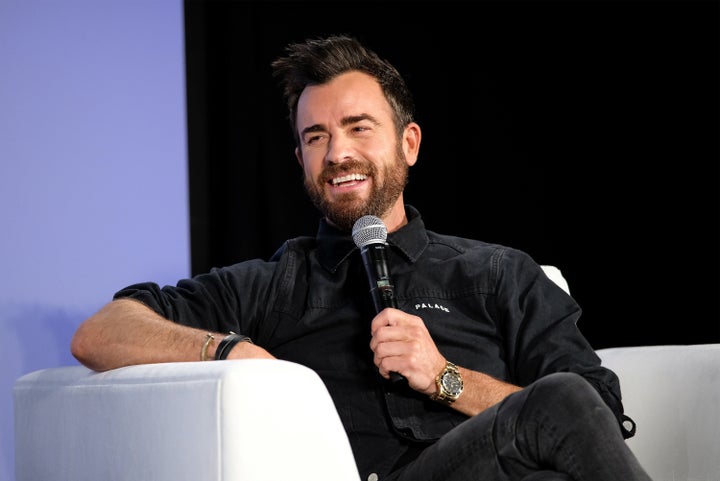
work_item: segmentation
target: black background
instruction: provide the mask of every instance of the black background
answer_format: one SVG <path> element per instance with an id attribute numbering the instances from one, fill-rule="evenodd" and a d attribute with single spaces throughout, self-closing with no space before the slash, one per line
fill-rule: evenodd
<path id="1" fill-rule="evenodd" d="M 269 256 L 289 237 L 315 234 L 319 216 L 305 196 L 280 90 L 269 68 L 288 42 L 331 33 L 351 33 L 397 66 L 414 92 L 423 138 L 418 163 L 411 170 L 405 201 L 419 208 L 430 230 L 505 244 L 525 250 L 540 263 L 560 267 L 584 312 L 579 325 L 594 347 L 720 342 L 720 242 L 718 123 L 719 101 L 718 2 L 577 1 L 555 2 L 247 2 L 186 0 L 186 31 L 192 268 L 194 274 L 249 258 Z"/>

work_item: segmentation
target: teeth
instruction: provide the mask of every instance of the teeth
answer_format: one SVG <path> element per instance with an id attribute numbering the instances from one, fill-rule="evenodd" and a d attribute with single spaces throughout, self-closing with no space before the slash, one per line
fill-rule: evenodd
<path id="1" fill-rule="evenodd" d="M 360 174 L 350 174 L 348 175 L 332 179 L 331 183 L 334 185 L 337 185 L 344 182 L 356 181 L 365 180 L 367 176 Z"/>

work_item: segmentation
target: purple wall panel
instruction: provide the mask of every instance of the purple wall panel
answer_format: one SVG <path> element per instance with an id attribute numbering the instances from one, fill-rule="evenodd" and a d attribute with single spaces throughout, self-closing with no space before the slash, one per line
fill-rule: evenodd
<path id="1" fill-rule="evenodd" d="M 76 363 L 69 352 L 69 340 L 78 324 L 108 301 L 116 290 L 135 281 L 154 280 L 163 285 L 190 274 L 187 180 L 183 8 L 181 0 L 63 0 L 0 0 L 0 327 L 4 335 L 0 353 L 0 480 L 14 480 L 14 433 L 11 389 L 16 378 L 32 370 Z"/>

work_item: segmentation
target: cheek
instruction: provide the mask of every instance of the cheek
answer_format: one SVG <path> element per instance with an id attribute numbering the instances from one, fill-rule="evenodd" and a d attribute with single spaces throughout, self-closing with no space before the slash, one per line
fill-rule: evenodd
<path id="1" fill-rule="evenodd" d="M 372 155 L 378 158 L 391 159 L 396 158 L 398 153 L 403 151 L 402 146 L 394 136 L 388 136 L 381 141 L 379 141 L 370 147 L 372 151 Z"/>
<path id="2" fill-rule="evenodd" d="M 306 178 L 315 178 L 321 172 L 323 164 L 322 158 L 317 156 L 313 157 L 312 153 L 303 153 L 303 160 L 301 164 L 302 169 Z"/>

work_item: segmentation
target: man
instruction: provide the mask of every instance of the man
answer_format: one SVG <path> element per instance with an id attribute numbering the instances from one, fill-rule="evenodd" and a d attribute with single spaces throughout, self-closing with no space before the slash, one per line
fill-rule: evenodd
<path id="1" fill-rule="evenodd" d="M 418 159 L 422 131 L 414 119 L 413 99 L 397 69 L 349 36 L 333 36 L 288 46 L 287 55 L 272 63 L 287 100 L 298 161 L 303 170 L 307 193 L 324 216 L 316 238 L 289 239 L 269 261 L 249 260 L 164 287 L 151 283 L 133 285 L 116 293 L 113 300 L 80 326 L 72 341 L 72 353 L 84 364 L 99 371 L 140 363 L 221 359 L 276 358 L 302 363 L 318 372 L 332 396 L 349 437 L 362 479 L 421 481 L 426 480 L 650 480 L 624 442 L 627 431 L 617 376 L 604 367 L 576 326 L 581 311 L 572 298 L 545 276 L 541 268 L 523 251 L 427 231 L 417 210 L 403 201 L 409 169 Z M 388 230 L 388 260 L 398 306 L 375 311 L 359 251 L 350 235 L 357 220 L 367 215 L 379 217 Z"/>

